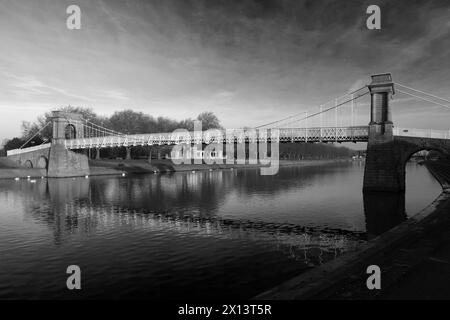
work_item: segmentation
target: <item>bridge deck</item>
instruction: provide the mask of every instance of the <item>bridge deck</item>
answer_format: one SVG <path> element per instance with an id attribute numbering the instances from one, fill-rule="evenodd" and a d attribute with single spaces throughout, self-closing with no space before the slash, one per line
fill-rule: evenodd
<path id="1" fill-rule="evenodd" d="M 416 137 L 418 138 L 441 139 L 450 139 L 450 130 L 445 130 L 423 129 L 419 129 L 403 128 L 395 127 L 393 131 L 394 136 Z"/>
<path id="2" fill-rule="evenodd" d="M 368 137 L 368 126 L 360 126 L 356 127 L 336 127 L 314 128 L 286 128 L 266 130 L 246 130 L 242 129 L 222 130 L 213 130 L 202 132 L 183 132 L 161 133 L 130 135 L 98 137 L 66 140 L 64 145 L 70 149 L 99 148 L 125 146 L 140 146 L 163 145 L 190 144 L 230 143 L 247 141 L 254 142 L 278 142 L 282 143 L 293 142 L 330 142 L 367 141 Z"/>
<path id="3" fill-rule="evenodd" d="M 36 146 L 20 149 L 7 150 L 7 156 L 9 156 L 31 152 L 44 149 L 50 148 L 51 144 L 52 143 L 45 143 L 47 144 L 43 144 Z"/>
<path id="4" fill-rule="evenodd" d="M 281 143 L 304 142 L 368 142 L 368 126 L 355 126 L 349 127 L 285 128 L 264 130 L 244 129 L 218 130 L 213 130 L 202 132 L 191 132 L 185 131 L 166 133 L 160 133 L 129 135 L 96 137 L 88 137 L 80 139 L 69 139 L 64 141 L 65 146 L 69 149 L 104 148 L 112 147 L 131 146 L 169 145 L 184 144 L 217 143 L 250 142 L 277 142 Z M 431 139 L 450 139 L 450 130 L 444 130 L 416 129 L 398 128 L 394 128 L 394 136 L 415 137 Z M 43 145 L 21 149 L 9 150 L 7 156 L 30 152 L 50 147 L 49 143 Z"/>

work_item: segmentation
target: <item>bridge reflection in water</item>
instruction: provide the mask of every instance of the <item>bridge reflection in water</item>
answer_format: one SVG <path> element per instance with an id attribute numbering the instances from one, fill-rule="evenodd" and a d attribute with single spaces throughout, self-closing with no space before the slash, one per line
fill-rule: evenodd
<path id="1" fill-rule="evenodd" d="M 0 203 L 6 203 L 23 212 L 25 222 L 40 226 L 46 230 L 41 238 L 34 235 L 29 244 L 31 252 L 39 252 L 40 261 L 49 271 L 48 278 L 44 273 L 41 278 L 49 283 L 60 265 L 53 266 L 55 260 L 70 264 L 75 260 L 85 266 L 90 282 L 108 282 L 114 288 L 128 282 L 133 295 L 143 294 L 147 297 L 182 297 L 186 286 L 198 286 L 198 296 L 208 287 L 211 296 L 251 296 L 309 268 L 319 265 L 355 248 L 362 242 L 405 220 L 405 197 L 364 194 L 365 222 L 364 231 L 364 214 L 356 207 L 355 212 L 363 221 L 349 223 L 347 228 L 333 221 L 338 218 L 348 222 L 351 216 L 341 216 L 338 190 L 335 183 L 350 182 L 344 177 L 353 174 L 357 182 L 352 188 L 357 191 L 354 197 L 362 204 L 360 186 L 363 167 L 346 164 L 319 168 L 282 168 L 277 177 L 261 177 L 255 169 L 139 176 L 102 178 L 44 179 L 31 183 L 27 181 L 0 181 Z M 318 210 L 323 210 L 325 218 L 311 215 L 316 224 L 293 219 L 286 213 L 287 206 L 279 205 L 278 200 L 287 201 L 295 216 L 309 215 L 300 204 L 299 193 L 318 192 L 329 184 L 336 193 L 329 207 L 318 206 Z M 20 283 L 13 270 L 21 270 L 26 261 L 15 265 L 16 258 L 3 261 L 13 275 L 2 280 Z M 224 214 L 223 208 L 230 202 L 236 203 L 244 199 L 250 203 L 235 210 L 249 209 L 237 214 Z M 84 294 L 99 297 L 104 292 L 118 292 L 102 283 L 102 291 L 88 290 Z M 117 273 L 114 281 L 104 275 L 105 271 Z M 274 214 L 264 218 L 263 207 Z M 267 199 L 260 207 L 252 200 Z M 224 272 L 232 280 L 223 282 Z M 45 296 L 62 296 L 60 291 Z M 34 253 L 22 254 L 22 261 Z M 47 284 L 37 283 L 35 287 L 45 287 Z M 26 246 L 21 239 L 20 246 L 20 250 Z M 53 237 L 48 238 L 48 229 Z M 49 286 L 48 291 L 56 290 Z"/>
<path id="2" fill-rule="evenodd" d="M 193 233 L 203 236 L 212 236 L 222 238 L 237 238 L 244 237 L 275 244 L 281 249 L 281 245 L 288 248 L 287 252 L 295 257 L 297 253 L 295 248 L 300 249 L 302 258 L 308 256 L 308 249 L 319 248 L 318 256 L 312 259 L 320 263 L 323 248 L 333 253 L 334 257 L 346 250 L 350 243 L 347 239 L 358 240 L 370 239 L 388 230 L 406 219 L 405 204 L 405 194 L 399 193 L 363 192 L 366 233 L 359 231 L 351 231 L 333 228 L 325 228 L 302 226 L 296 224 L 221 218 L 215 212 L 237 174 L 217 170 L 212 181 L 201 174 L 181 174 L 149 176 L 143 179 L 95 178 L 49 179 L 40 181 L 36 184 L 23 183 L 19 185 L 20 193 L 27 198 L 28 210 L 35 220 L 48 224 L 54 230 L 55 244 L 63 242 L 67 236 L 76 233 L 90 233 L 99 228 L 104 229 L 125 226 L 153 231 L 168 230 L 179 233 Z M 44 213 L 34 210 L 36 205 L 42 206 L 43 199 L 48 202 L 48 206 L 51 210 Z M 194 203 L 201 203 L 196 209 L 192 209 Z M 241 191 L 250 185 L 241 185 Z"/>
<path id="3" fill-rule="evenodd" d="M 212 180 L 208 179 L 205 174 L 193 174 L 187 173 L 141 177 L 134 179 L 106 178 L 45 179 L 36 184 L 23 183 L 18 185 L 21 195 L 26 197 L 27 211 L 37 221 L 47 225 L 54 231 L 54 242 L 58 245 L 77 235 L 96 233 L 99 229 L 108 230 L 125 227 L 153 232 L 161 231 L 222 239 L 245 239 L 262 243 L 296 260 L 300 260 L 309 266 L 314 266 L 334 258 L 346 251 L 354 249 L 360 242 L 365 240 L 364 232 L 343 230 L 334 228 L 324 228 L 296 225 L 298 224 L 246 220 L 220 217 L 216 213 L 219 203 L 223 201 L 226 189 L 236 182 L 236 172 L 216 171 Z M 247 183 L 239 187 L 243 191 L 252 187 Z M 36 206 L 50 208 L 48 211 L 36 210 Z M 193 210 L 194 203 L 202 204 Z"/>

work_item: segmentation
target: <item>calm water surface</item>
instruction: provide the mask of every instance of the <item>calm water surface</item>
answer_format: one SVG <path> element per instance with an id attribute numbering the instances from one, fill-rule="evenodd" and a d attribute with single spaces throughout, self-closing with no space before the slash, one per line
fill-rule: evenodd
<path id="1" fill-rule="evenodd" d="M 0 180 L 0 298 L 137 298 L 184 299 L 229 297 L 249 298 L 293 276 L 336 257 L 386 230 L 420 210 L 437 197 L 441 190 L 439 185 L 423 166 L 408 164 L 406 198 L 398 195 L 362 194 L 363 165 L 360 161 L 316 167 L 283 167 L 277 176 L 260 176 L 258 169 L 212 171 L 120 177 L 99 177 L 68 179 L 44 179 L 34 182 Z M 66 267 L 73 264 L 80 265 L 82 272 L 82 291 L 66 290 Z"/>

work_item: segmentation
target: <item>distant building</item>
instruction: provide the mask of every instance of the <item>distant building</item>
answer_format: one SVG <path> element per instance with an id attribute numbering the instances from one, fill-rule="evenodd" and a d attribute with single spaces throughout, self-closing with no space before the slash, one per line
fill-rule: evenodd
<path id="1" fill-rule="evenodd" d="M 183 150 L 172 150 L 170 157 L 171 159 L 175 159 L 179 160 L 184 159 L 208 159 L 221 160 L 226 159 L 226 158 L 223 152 L 219 152 L 215 150 L 208 152 L 204 150 L 198 150 L 195 146 L 193 147 L 187 148 Z"/>

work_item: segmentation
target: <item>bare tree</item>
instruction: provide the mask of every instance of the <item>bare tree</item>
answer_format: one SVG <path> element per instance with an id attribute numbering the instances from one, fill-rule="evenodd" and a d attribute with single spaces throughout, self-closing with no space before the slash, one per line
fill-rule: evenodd
<path id="1" fill-rule="evenodd" d="M 203 112 L 197 116 L 197 120 L 198 120 L 202 122 L 202 128 L 203 130 L 214 129 L 222 129 L 222 127 L 219 120 L 216 115 L 212 112 Z"/>

